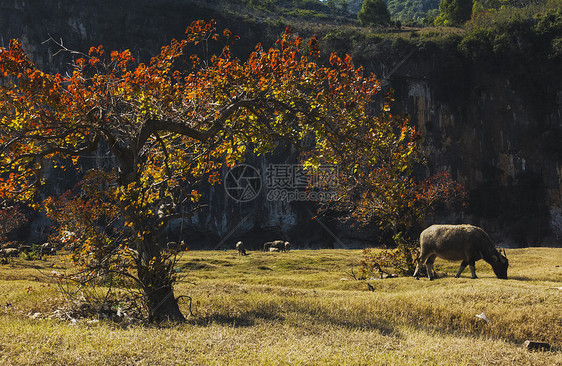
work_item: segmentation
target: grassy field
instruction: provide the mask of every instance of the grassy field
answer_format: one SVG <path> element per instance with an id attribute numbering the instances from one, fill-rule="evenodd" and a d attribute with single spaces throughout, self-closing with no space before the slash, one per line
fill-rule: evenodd
<path id="1" fill-rule="evenodd" d="M 396 278 L 380 280 L 356 281 L 351 277 L 351 267 L 357 268 L 362 254 L 357 250 L 297 250 L 290 253 L 270 253 L 252 252 L 246 257 L 237 256 L 235 251 L 192 251 L 184 253 L 178 265 L 181 270 L 176 294 L 193 296 L 193 315 L 186 324 L 157 327 L 90 319 L 60 320 L 51 316 L 65 303 L 52 280 L 48 275 L 61 260 L 56 257 L 41 261 L 16 260 L 10 264 L 0 266 L 0 365 L 433 365 L 562 365 L 562 249 L 548 248 L 508 249 L 510 280 L 497 280 L 488 265 L 481 261 L 477 263 L 478 280 L 470 280 L 468 268 L 462 279 L 453 278 L 459 264 L 436 260 L 436 267 L 441 278 L 431 282 L 426 279 Z M 530 352 L 521 346 L 526 339 L 548 342 L 554 347 L 551 352 Z M 484 311 L 490 322 L 475 317 Z M 376 290 L 368 292 L 367 282 Z M 187 315 L 187 303 L 181 303 Z"/>

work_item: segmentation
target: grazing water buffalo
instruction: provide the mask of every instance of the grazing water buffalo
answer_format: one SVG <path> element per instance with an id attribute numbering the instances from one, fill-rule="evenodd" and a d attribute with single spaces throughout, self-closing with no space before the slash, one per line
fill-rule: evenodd
<path id="1" fill-rule="evenodd" d="M 43 255 L 52 255 L 56 254 L 56 250 L 54 246 L 51 243 L 47 242 L 43 244 L 42 244 L 40 248 L 40 254 Z"/>
<path id="2" fill-rule="evenodd" d="M 506 257 L 496 250 L 495 246 L 486 232 L 478 227 L 470 225 L 433 225 L 422 232 L 420 236 L 420 245 L 421 251 L 417 261 L 417 266 L 414 273 L 414 277 L 418 278 L 420 266 L 425 263 L 429 279 L 433 281 L 434 275 L 433 266 L 436 256 L 448 260 L 461 260 L 462 262 L 458 271 L 455 277 L 459 277 L 468 264 L 473 278 L 477 278 L 475 271 L 475 261 L 483 259 L 491 265 L 496 276 L 501 279 L 507 279 L 507 275 L 508 261 Z"/>
<path id="3" fill-rule="evenodd" d="M 3 264 L 8 264 L 8 261 L 10 257 L 14 257 L 18 256 L 20 252 L 18 248 L 2 248 L 4 249 L 0 249 L 0 263 Z"/>
<path id="4" fill-rule="evenodd" d="M 281 240 L 274 240 L 276 241 L 268 242 L 264 243 L 264 248 L 262 249 L 266 252 L 273 251 L 278 251 L 282 252 L 285 251 L 285 242 Z M 270 250 L 273 249 L 275 250 Z"/>
<path id="5" fill-rule="evenodd" d="M 236 243 L 236 248 L 238 252 L 238 255 L 247 255 L 245 246 L 243 242 L 241 241 L 240 241 Z"/>
<path id="6" fill-rule="evenodd" d="M 20 252 L 18 248 L 3 248 L 5 249 L 0 249 L 0 256 L 4 257 L 5 258 L 18 256 Z"/>

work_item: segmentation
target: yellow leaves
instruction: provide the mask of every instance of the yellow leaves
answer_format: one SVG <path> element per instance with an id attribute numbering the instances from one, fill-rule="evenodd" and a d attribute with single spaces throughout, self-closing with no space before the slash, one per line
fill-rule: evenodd
<path id="1" fill-rule="evenodd" d="M 318 157 L 319 156 L 312 156 L 303 162 L 303 166 L 305 170 L 306 170 L 310 169 L 314 171 L 318 169 L 322 163 Z"/>
<path id="2" fill-rule="evenodd" d="M 398 140 L 400 142 L 404 141 L 409 131 L 407 126 L 402 126 L 400 136 Z"/>
<path id="3" fill-rule="evenodd" d="M 198 202 L 201 196 L 201 194 L 196 190 L 192 190 L 190 196 L 190 200 L 195 203 Z"/>

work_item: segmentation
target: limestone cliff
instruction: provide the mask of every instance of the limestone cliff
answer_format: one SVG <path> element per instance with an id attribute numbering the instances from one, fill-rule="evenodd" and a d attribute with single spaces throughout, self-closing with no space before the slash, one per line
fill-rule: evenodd
<path id="1" fill-rule="evenodd" d="M 433 172 L 443 168 L 468 189 L 470 200 L 468 210 L 456 220 L 471 222 L 485 227 L 506 244 L 525 245 L 559 242 L 562 238 L 562 175 L 562 86 L 558 75 L 547 73 L 536 79 L 533 87 L 521 87 L 505 74 L 477 68 L 472 63 L 449 57 L 423 54 L 411 58 L 393 74 L 393 83 L 396 87 L 397 107 L 409 114 L 424 136 L 429 160 L 428 169 Z M 452 66 L 460 76 L 448 80 Z M 539 90 L 540 97 L 532 98 L 533 90 Z"/>

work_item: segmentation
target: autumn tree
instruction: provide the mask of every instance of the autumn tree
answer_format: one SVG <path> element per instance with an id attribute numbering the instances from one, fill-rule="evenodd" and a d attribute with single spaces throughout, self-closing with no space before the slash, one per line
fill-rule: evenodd
<path id="1" fill-rule="evenodd" d="M 83 154 L 106 153 L 114 162 L 83 173 L 84 179 L 71 198 L 66 196 L 63 201 L 47 200 L 46 207 L 54 219 L 72 216 L 72 220 L 61 220 L 60 232 L 73 230 L 76 262 L 89 277 L 113 271 L 131 279 L 141 290 L 150 322 L 185 320 L 173 291 L 175 276 L 161 235 L 169 220 L 189 214 L 198 204 L 197 184 L 205 176 L 211 183 L 219 180 L 218 170 L 224 163 L 232 167 L 248 153 L 260 154 L 271 150 L 280 139 L 302 146 L 304 165 L 312 169 L 323 162 L 338 164 L 343 171 L 353 170 L 353 166 L 375 164 L 387 147 L 379 137 L 379 130 L 387 121 L 371 116 L 370 106 L 380 84 L 373 75 L 365 76 L 362 69 L 354 66 L 351 58 L 332 54 L 327 65 L 319 65 L 318 39 L 312 37 L 307 44 L 287 30 L 272 48 L 266 50 L 259 43 L 246 61 L 233 58 L 229 46 L 235 39 L 227 29 L 219 36 L 213 22 L 198 21 L 188 27 L 184 40 L 174 40 L 147 64 L 137 62 L 128 50 L 106 52 L 102 46 L 92 48 L 85 54 L 70 53 L 76 57 L 69 73 L 49 74 L 38 69 L 26 55 L 20 41 L 12 40 L 7 48 L 0 48 L 0 182 L 4 197 L 33 203 L 44 182 L 43 172 L 49 164 L 71 169 Z M 208 44 L 216 40 L 227 43 L 220 54 L 208 56 Z M 304 140 L 315 142 L 304 146 Z"/>

